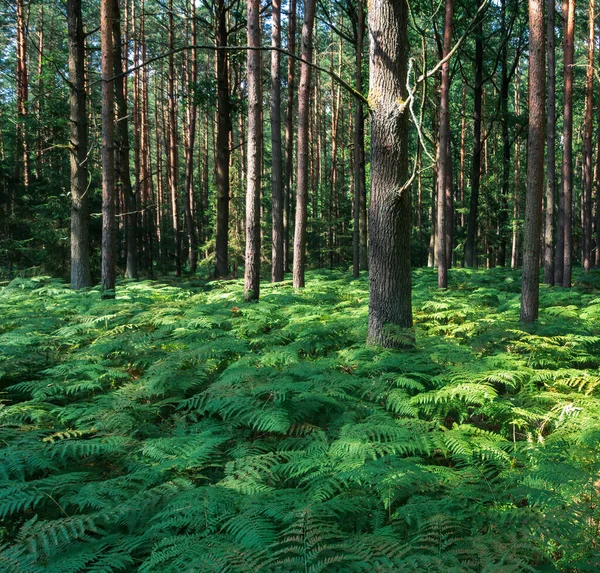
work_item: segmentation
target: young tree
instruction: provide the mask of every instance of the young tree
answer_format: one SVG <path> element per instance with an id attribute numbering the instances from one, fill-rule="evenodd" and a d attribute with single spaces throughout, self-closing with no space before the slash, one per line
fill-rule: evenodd
<path id="1" fill-rule="evenodd" d="M 545 120 L 544 115 L 545 77 L 544 9 L 542 0 L 529 0 L 529 129 L 527 147 L 527 187 L 525 213 L 522 288 L 520 319 L 525 323 L 532 323 L 538 318 L 539 295 L 539 271 L 541 242 L 542 204 L 544 189 L 544 139 Z"/>
<path id="2" fill-rule="evenodd" d="M 261 178 L 261 89 L 260 83 L 261 63 L 261 39 L 259 13 L 260 5 L 259 0 L 247 0 L 247 41 L 250 48 L 247 55 L 248 115 L 247 172 L 246 217 L 246 235 L 244 297 L 246 301 L 258 300 L 260 285 L 260 200 Z"/>
<path id="3" fill-rule="evenodd" d="M 309 137 L 309 115 L 311 84 L 311 70 L 308 62 L 312 62 L 312 36 L 316 5 L 315 0 L 305 0 L 305 11 L 302 32 L 302 60 L 300 74 L 300 82 L 298 98 L 298 149 L 296 191 L 296 206 L 293 265 L 293 284 L 295 288 L 305 287 L 305 267 L 308 199 Z"/>
<path id="4" fill-rule="evenodd" d="M 81 0 L 68 0 L 67 9 L 70 103 L 70 175 L 71 205 L 71 288 L 78 289 L 91 286 L 89 242 L 89 196 L 87 192 L 88 179 L 87 160 L 88 130 L 86 104 L 85 75 L 85 42 L 81 6 Z"/>
<path id="5" fill-rule="evenodd" d="M 102 252 L 101 285 L 103 298 L 115 298 L 115 258 L 116 236 L 115 213 L 114 172 L 114 85 L 113 76 L 114 72 L 113 59 L 114 54 L 112 22 L 113 18 L 113 0 L 101 0 L 100 7 L 101 35 L 102 106 Z"/>
<path id="6" fill-rule="evenodd" d="M 370 242 L 369 247 L 370 289 L 368 342 L 396 349 L 409 343 L 404 330 L 412 327 L 410 249 L 410 194 L 406 186 L 408 171 L 408 111 L 405 106 L 408 53 L 407 23 L 409 18 L 407 0 L 371 0 L 368 12 L 370 44 L 370 99 L 372 103 L 371 122 L 371 201 L 369 211 Z"/>

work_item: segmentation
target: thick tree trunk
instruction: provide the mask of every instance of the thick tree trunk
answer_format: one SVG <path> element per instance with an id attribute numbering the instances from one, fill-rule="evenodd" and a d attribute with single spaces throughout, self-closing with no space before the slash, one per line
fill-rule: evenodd
<path id="1" fill-rule="evenodd" d="M 542 217 L 542 205 L 544 190 L 544 141 L 545 119 L 544 115 L 545 79 L 544 9 L 542 0 L 529 0 L 529 100 L 528 104 L 529 114 L 529 128 L 527 148 L 527 188 L 525 214 L 522 289 L 520 320 L 525 323 L 533 322 L 538 318 L 539 296 L 539 275 Z"/>
<path id="2" fill-rule="evenodd" d="M 358 278 L 360 270 L 366 270 L 368 265 L 366 217 L 366 200 L 364 119 L 364 111 L 362 102 L 358 101 L 355 104 L 354 129 L 354 219 L 353 242 L 353 276 Z M 362 92 L 363 87 L 362 78 L 362 68 L 365 27 L 365 21 L 364 0 L 358 0 L 356 31 L 356 56 L 355 87 L 358 92 Z"/>
<path id="3" fill-rule="evenodd" d="M 593 129 L 593 100 L 594 66 L 594 28 L 595 24 L 594 17 L 595 0 L 590 0 L 589 7 L 588 65 L 586 75 L 586 89 L 583 146 L 583 168 L 584 172 L 582 206 L 582 226 L 583 268 L 586 272 L 590 271 L 592 264 L 592 200 L 593 170 L 592 163 L 593 147 L 592 143 Z"/>
<path id="4" fill-rule="evenodd" d="M 555 168 L 555 145 L 556 129 L 555 125 L 556 103 L 556 88 L 555 83 L 556 79 L 555 64 L 555 0 L 549 0 L 548 5 L 547 42 L 547 92 L 548 96 L 547 105 L 547 148 L 546 171 L 547 175 L 546 194 L 544 240 L 544 283 L 554 286 L 555 280 L 554 255 L 554 222 L 556 181 Z"/>
<path id="5" fill-rule="evenodd" d="M 476 26 L 475 75 L 474 98 L 474 126 L 473 159 L 471 183 L 471 191 L 469 211 L 467 226 L 467 236 L 465 244 L 465 266 L 472 268 L 475 264 L 475 241 L 477 234 L 477 224 L 481 166 L 481 133 L 482 111 L 483 79 L 483 29 L 481 19 Z M 478 0 L 478 9 L 481 5 L 482 0 Z"/>
<path id="6" fill-rule="evenodd" d="M 272 40 L 271 45 L 276 49 L 271 52 L 271 130 L 272 152 L 272 282 L 279 282 L 283 280 L 285 267 L 284 240 L 284 212 L 282 166 L 281 121 L 281 92 L 280 53 L 276 50 L 281 47 L 281 29 L 280 25 L 281 7 L 280 0 L 272 0 Z"/>
<path id="7" fill-rule="evenodd" d="M 438 191 L 437 234 L 438 288 L 448 288 L 448 269 L 451 259 L 451 248 L 449 249 L 452 223 L 451 218 L 452 176 L 452 162 L 450 136 L 449 102 L 450 82 L 450 63 L 448 59 L 442 66 L 441 71 L 439 146 L 438 173 Z M 445 0 L 445 9 L 444 32 L 442 58 L 447 58 L 451 49 L 454 5 L 453 0 Z"/>
<path id="8" fill-rule="evenodd" d="M 305 267 L 308 199 L 308 175 L 309 153 L 308 145 L 309 133 L 309 116 L 311 85 L 311 70 L 309 64 L 302 62 L 300 72 L 300 80 L 298 100 L 298 151 L 296 189 L 296 205 L 293 268 L 293 286 L 298 289 L 305 286 Z M 308 62 L 312 62 L 312 36 L 316 5 L 315 0 L 305 0 L 305 11 L 302 32 L 302 59 Z"/>
<path id="9" fill-rule="evenodd" d="M 261 53 L 259 49 L 249 49 L 247 56 L 248 115 L 247 172 L 246 217 L 246 234 L 244 296 L 246 301 L 258 300 L 260 292 L 260 206 L 261 172 L 261 89 L 260 81 L 261 69 Z M 261 43 L 259 12 L 260 7 L 259 0 L 248 0 L 247 5 L 248 14 L 247 31 L 247 38 L 248 46 L 260 49 Z"/>
<path id="10" fill-rule="evenodd" d="M 113 15 L 113 0 L 101 0 L 100 7 L 101 35 L 102 104 L 102 245 L 101 286 L 103 298 L 115 298 L 115 254 L 116 247 L 114 169 L 114 84 L 113 77 L 114 71 L 113 58 L 114 54 L 112 25 Z"/>
<path id="11" fill-rule="evenodd" d="M 406 0 L 371 0 L 368 12 L 370 43 L 370 99 L 372 103 L 371 122 L 371 202 L 369 212 L 370 241 L 369 246 L 370 292 L 368 342 L 386 347 L 397 348 L 412 344 L 411 270 L 410 265 L 410 191 L 405 186 L 408 175 L 408 110 L 400 103 L 407 100 L 406 81 L 408 54 L 408 39 L 407 34 L 408 8 Z"/>
<path id="12" fill-rule="evenodd" d="M 224 278 L 229 272 L 228 246 L 229 222 L 229 202 L 230 198 L 229 173 L 230 156 L 229 139 L 229 133 L 231 129 L 228 66 L 227 52 L 219 49 L 216 54 L 217 82 L 217 134 L 216 139 L 217 151 L 215 181 L 217 193 L 216 230 L 216 253 L 215 276 Z M 216 45 L 220 48 L 226 47 L 228 42 L 227 19 L 227 12 L 224 0 L 216 0 L 215 6 L 217 23 L 216 38 Z"/>
<path id="13" fill-rule="evenodd" d="M 116 152 L 115 161 L 115 171 L 122 188 L 122 193 L 125 201 L 126 217 L 126 251 L 127 255 L 126 278 L 138 279 L 137 227 L 138 229 L 137 199 L 135 191 L 132 187 L 130 176 L 128 114 L 125 90 L 125 83 L 123 73 L 121 42 L 121 28 L 119 0 L 113 0 L 113 28 L 115 89 L 117 116 L 115 139 Z"/>
<path id="14" fill-rule="evenodd" d="M 85 82 L 85 40 L 82 17 L 81 0 L 68 0 L 67 7 L 70 95 L 70 166 L 71 200 L 71 288 L 78 289 L 91 286 L 89 243 L 89 200 L 87 190 L 88 181 L 87 158 L 88 132 Z"/>

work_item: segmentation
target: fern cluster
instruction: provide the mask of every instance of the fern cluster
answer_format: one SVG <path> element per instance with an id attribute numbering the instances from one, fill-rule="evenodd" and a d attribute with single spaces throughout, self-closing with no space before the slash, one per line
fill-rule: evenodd
<path id="1" fill-rule="evenodd" d="M 600 571 L 600 295 L 593 275 L 573 291 L 543 288 L 541 318 L 534 330 L 525 331 L 518 321 L 519 277 L 510 271 L 452 271 L 450 290 L 440 294 L 430 269 L 415 272 L 416 349 L 399 352 L 365 346 L 368 295 L 366 279 L 353 281 L 341 272 L 313 273 L 305 291 L 294 291 L 289 284 L 265 285 L 260 304 L 243 303 L 243 285 L 236 281 L 199 285 L 147 282 L 122 284 L 116 300 L 101 301 L 98 291 L 75 292 L 49 278 L 18 279 L 0 289 L 0 571 L 13 572 L 310 572 L 443 572 Z"/>

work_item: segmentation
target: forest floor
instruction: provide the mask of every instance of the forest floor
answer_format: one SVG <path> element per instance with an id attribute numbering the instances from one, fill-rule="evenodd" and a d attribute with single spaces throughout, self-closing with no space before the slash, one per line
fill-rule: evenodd
<path id="1" fill-rule="evenodd" d="M 577 275 L 574 289 L 541 287 L 540 323 L 528 330 L 518 322 L 520 274 L 504 270 L 451 270 L 449 290 L 438 292 L 433 270 L 414 271 L 415 349 L 395 352 L 365 345 L 369 281 L 338 272 L 311 272 L 305 290 L 295 291 L 289 282 L 263 285 L 261 303 L 243 303 L 242 281 L 201 283 L 131 282 L 119 285 L 116 300 L 100 301 L 99 291 L 73 292 L 59 281 L 46 278 L 16 279 L 0 288 L 0 569 L 4 572 L 295 572 L 437 572 L 600 571 L 600 274 Z"/>

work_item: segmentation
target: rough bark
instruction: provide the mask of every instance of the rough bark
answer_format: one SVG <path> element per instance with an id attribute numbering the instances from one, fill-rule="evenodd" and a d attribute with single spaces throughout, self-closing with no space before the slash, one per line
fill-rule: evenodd
<path id="1" fill-rule="evenodd" d="M 280 64 L 280 53 L 274 49 L 271 54 L 271 125 L 272 159 L 272 273 L 272 282 L 279 282 L 283 280 L 284 276 L 285 257 L 284 250 L 284 212 L 282 166 L 281 117 L 281 87 Z M 272 0 L 272 34 L 271 43 L 272 47 L 279 49 L 281 45 L 281 27 L 280 23 L 281 9 L 280 0 Z"/>
<path id="2" fill-rule="evenodd" d="M 370 99 L 372 103 L 371 120 L 371 201 L 369 211 L 370 241 L 369 246 L 370 290 L 368 342 L 386 347 L 398 348 L 412 343 L 411 275 L 410 270 L 410 191 L 404 187 L 408 176 L 408 111 L 402 104 L 406 99 L 406 81 L 408 54 L 408 40 L 407 33 L 408 7 L 405 0 L 372 0 L 369 5 L 368 16 L 370 43 Z"/>
<path id="3" fill-rule="evenodd" d="M 87 161 L 88 132 L 85 81 L 85 38 L 82 19 L 81 0 L 68 0 L 67 7 L 70 96 L 70 172 L 71 208 L 71 288 L 78 289 L 91 286 L 89 243 L 89 197 L 87 193 L 88 176 Z"/>
<path id="4" fill-rule="evenodd" d="M 254 50 L 250 49 L 247 55 L 248 117 L 247 164 L 246 223 L 245 273 L 244 278 L 244 297 L 246 301 L 258 300 L 260 292 L 260 201 L 261 179 L 261 88 L 260 83 L 261 61 L 261 53 L 259 49 Z M 260 48 L 261 40 L 259 14 L 259 0 L 247 0 L 247 40 L 250 47 Z"/>
<path id="5" fill-rule="evenodd" d="M 26 24 L 25 5 L 24 0 L 16 0 L 16 7 L 16 96 L 17 109 L 16 142 L 18 154 L 15 164 L 15 171 L 14 178 L 16 182 L 22 183 L 26 189 L 29 184 L 30 176 L 29 153 L 26 124 L 28 112 L 28 102 L 29 82 L 27 66 L 27 43 Z"/>
<path id="6" fill-rule="evenodd" d="M 306 61 L 301 63 L 298 99 L 298 139 L 296 191 L 296 205 L 293 264 L 293 287 L 300 288 L 305 287 L 305 267 L 308 199 L 309 133 L 309 115 L 311 84 L 311 69 L 307 62 L 312 62 L 312 36 L 316 5 L 315 0 L 305 0 L 305 11 L 302 32 L 302 59 Z"/>
<path id="7" fill-rule="evenodd" d="M 529 0 L 529 99 L 528 103 L 529 113 L 529 127 L 527 149 L 527 187 L 525 213 L 522 288 L 520 319 L 525 323 L 533 322 L 538 318 L 539 296 L 539 274 L 541 241 L 542 207 L 544 188 L 544 159 L 545 119 L 544 115 L 545 81 L 544 0 Z"/>
<path id="8" fill-rule="evenodd" d="M 116 275 L 115 271 L 116 229 L 115 221 L 114 158 L 114 82 L 112 78 L 114 73 L 113 58 L 114 54 L 112 25 L 113 15 L 113 0 L 101 0 L 100 7 L 101 35 L 102 105 L 102 245 L 101 284 L 102 298 L 114 298 Z"/>

